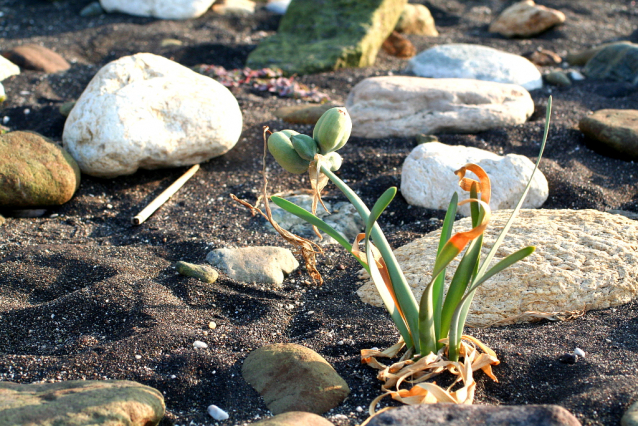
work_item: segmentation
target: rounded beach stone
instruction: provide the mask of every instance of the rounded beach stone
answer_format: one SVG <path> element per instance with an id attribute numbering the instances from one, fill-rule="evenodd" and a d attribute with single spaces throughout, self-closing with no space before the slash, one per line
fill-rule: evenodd
<path id="1" fill-rule="evenodd" d="M 8 51 L 3 53 L 3 56 L 24 69 L 42 71 L 48 73 L 55 73 L 68 70 L 71 66 L 64 58 L 57 53 L 43 46 L 32 44 L 25 44 L 14 48 Z"/>
<path id="2" fill-rule="evenodd" d="M 80 171 L 77 164 L 70 154 L 47 138 L 34 132 L 16 131 L 0 135 L 0 207 L 14 209 L 27 209 L 62 205 L 71 199 L 80 184 Z"/>
<path id="3" fill-rule="evenodd" d="M 630 83 L 635 86 L 638 85 L 638 44 L 630 43 L 615 43 L 605 47 L 596 53 L 587 63 L 583 71 L 588 78 L 603 80 L 625 81 Z"/>
<path id="4" fill-rule="evenodd" d="M 296 411 L 288 412 L 277 415 L 271 418 L 260 421 L 253 424 L 263 426 L 333 426 L 333 423 L 318 415 L 312 413 Z"/>
<path id="5" fill-rule="evenodd" d="M 242 115 L 237 101 L 228 89 L 216 81 L 163 57 L 147 53 L 142 53 L 121 58 L 106 65 L 93 78 L 71 111 L 66 121 L 63 136 L 64 145 L 78 162 L 83 172 L 94 176 L 110 178 L 134 173 L 138 168 L 149 169 L 184 166 L 200 163 L 224 154 L 236 145 L 242 130 Z"/>
<path id="6" fill-rule="evenodd" d="M 461 146 L 451 146 L 436 142 L 417 145 L 404 161 L 401 177 L 401 193 L 409 204 L 432 209 L 446 210 L 454 192 L 459 193 L 459 201 L 468 198 L 468 194 L 459 187 L 458 178 L 453 172 L 469 163 L 473 163 L 482 167 L 490 178 L 492 185 L 492 196 L 489 204 L 493 211 L 515 207 L 527 184 L 534 168 L 534 163 L 526 157 L 514 154 L 502 156 L 476 148 Z M 523 206 L 525 208 L 538 208 L 547 200 L 549 192 L 548 182 L 539 169 L 534 176 L 531 187 Z M 458 213 L 465 216 L 470 216 L 470 205 L 459 206 Z M 468 176 L 475 178 L 470 172 Z"/>
<path id="7" fill-rule="evenodd" d="M 196 18 L 204 14 L 216 0 L 100 0 L 101 7 L 107 12 L 119 12 L 137 16 L 155 17 L 161 19 L 171 19 L 180 20 Z"/>
<path id="8" fill-rule="evenodd" d="M 412 137 L 422 134 L 451 133 L 473 133 L 504 126 L 523 124 L 534 112 L 534 103 L 528 91 L 518 85 L 459 78 L 437 79 L 405 76 L 370 77 L 357 84 L 351 91 L 345 104 L 353 123 L 352 136 L 371 138 L 400 137 Z"/>
<path id="9" fill-rule="evenodd" d="M 158 390 L 132 381 L 114 380 L 76 380 L 37 384 L 20 384 L 0 381 L 0 425 L 63 425 L 86 426 L 99 424 L 141 426 L 156 426 L 165 414 L 165 406 L 163 396 Z"/>
<path id="10" fill-rule="evenodd" d="M 448 44 L 433 47 L 422 52 L 410 60 L 407 70 L 420 77 L 435 78 L 453 78 L 474 79 L 501 83 L 518 84 L 529 90 L 534 90 L 542 87 L 542 77 L 537 67 L 526 58 L 489 47 L 471 44 Z"/>
<path id="11" fill-rule="evenodd" d="M 521 210 L 494 259 L 494 264 L 505 256 L 527 246 L 536 246 L 536 252 L 488 280 L 476 292 L 467 321 L 472 326 L 487 326 L 499 321 L 506 323 L 530 321 L 530 317 L 521 316 L 525 311 L 562 312 L 602 309 L 627 303 L 638 295 L 638 284 L 635 278 L 638 274 L 638 222 L 622 216 L 593 210 Z M 395 250 L 396 257 L 417 300 L 430 280 L 440 236 L 440 229 Z M 511 209 L 494 213 L 486 231 L 482 257 L 486 255 L 511 214 Z M 357 292 L 363 301 L 378 306 L 384 306 L 373 283 L 367 282 Z M 455 222 L 455 232 L 470 229 L 470 217 Z M 448 284 L 458 264 L 458 257 L 448 267 L 446 277 Z"/>
<path id="12" fill-rule="evenodd" d="M 293 271 L 300 265 L 289 249 L 277 247 L 261 246 L 263 247 L 249 247 L 233 249 L 217 249 L 208 253 L 206 261 L 219 269 L 224 273 L 231 278 L 241 282 L 255 282 L 273 284 L 278 287 L 283 283 L 284 277 Z"/>
<path id="13" fill-rule="evenodd" d="M 493 33 L 499 33 L 507 37 L 530 37 L 543 32 L 558 24 L 563 23 L 566 18 L 564 14 L 557 10 L 538 5 L 532 0 L 525 0 L 514 4 L 503 11 L 500 15 L 490 26 L 489 31 Z"/>
<path id="14" fill-rule="evenodd" d="M 258 349 L 250 353 L 243 363 L 242 374 L 245 380 L 260 393 L 269 409 L 275 414 L 293 411 L 303 411 L 318 414 L 324 413 L 340 404 L 350 392 L 348 385 L 325 359 L 311 349 L 295 344 L 272 344 Z"/>
<path id="15" fill-rule="evenodd" d="M 587 136 L 601 143 L 607 148 L 619 155 L 628 160 L 638 160 L 638 110 L 605 109 L 596 111 L 594 114 L 585 117 L 580 120 L 579 125 L 580 130 Z"/>

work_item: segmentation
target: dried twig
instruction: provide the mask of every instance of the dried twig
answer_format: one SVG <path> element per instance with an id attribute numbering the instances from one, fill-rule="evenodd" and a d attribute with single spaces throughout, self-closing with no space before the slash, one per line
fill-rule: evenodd
<path id="1" fill-rule="evenodd" d="M 198 171 L 200 166 L 198 164 L 193 166 L 157 197 L 145 208 L 137 215 L 132 218 L 131 220 L 134 225 L 139 225 L 145 221 L 174 194 Z"/>

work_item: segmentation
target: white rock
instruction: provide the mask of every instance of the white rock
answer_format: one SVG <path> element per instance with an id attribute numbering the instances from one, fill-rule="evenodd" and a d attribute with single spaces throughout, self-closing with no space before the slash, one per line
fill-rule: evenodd
<path id="1" fill-rule="evenodd" d="M 409 61 L 407 71 L 411 72 L 420 77 L 439 78 L 462 78 L 482 80 L 503 83 L 518 84 L 529 90 L 541 88 L 543 84 L 541 74 L 534 64 L 522 56 L 512 54 L 485 46 L 469 44 L 447 44 L 433 47 L 418 54 Z"/>
<path id="2" fill-rule="evenodd" d="M 487 172 L 492 184 L 492 194 L 490 206 L 493 211 L 514 208 L 525 188 L 534 168 L 534 163 L 524 156 L 513 154 L 502 156 L 476 148 L 461 146 L 450 146 L 436 142 L 417 145 L 404 161 L 401 178 L 401 193 L 409 204 L 432 209 L 446 210 L 455 190 L 459 195 L 459 201 L 469 197 L 467 192 L 458 187 L 458 177 L 453 173 L 467 163 L 478 164 Z M 539 169 L 534 176 L 530 189 L 522 208 L 539 208 L 548 198 L 548 182 Z M 459 207 L 458 212 L 465 216 L 470 216 L 470 208 L 467 204 Z M 472 173 L 469 177 L 476 178 Z"/>
<path id="3" fill-rule="evenodd" d="M 284 276 L 289 274 L 297 268 L 299 264 L 290 250 L 278 247 L 261 246 L 263 247 L 249 247 L 234 249 L 217 249 L 208 253 L 206 261 L 219 269 L 231 278 L 241 282 L 253 282 L 274 284 L 276 286 L 280 286 L 283 282 Z"/>
<path id="4" fill-rule="evenodd" d="M 195 342 L 194 340 L 193 347 L 196 349 L 201 349 L 208 348 L 208 345 L 204 342 L 197 340 Z"/>
<path id="5" fill-rule="evenodd" d="M 277 14 L 284 15 L 286 12 L 291 0 L 276 0 L 272 1 L 269 1 L 267 5 L 266 4 L 266 9 L 272 12 Z"/>
<path id="6" fill-rule="evenodd" d="M 219 421 L 223 421 L 228 419 L 229 417 L 228 413 L 215 405 L 210 405 L 207 410 L 208 414 L 216 420 Z"/>
<path id="7" fill-rule="evenodd" d="M 153 17 L 161 19 L 181 20 L 199 17 L 208 10 L 215 0 L 100 0 L 101 7 L 107 12 L 119 12 L 136 16 Z"/>
<path id="8" fill-rule="evenodd" d="M 11 76 L 20 74 L 20 69 L 17 65 L 0 55 L 0 82 Z"/>
<path id="9" fill-rule="evenodd" d="M 577 347 L 573 350 L 574 355 L 579 356 L 584 358 L 586 356 L 585 352 L 581 349 Z"/>
<path id="10" fill-rule="evenodd" d="M 575 81 L 581 81 L 585 79 L 586 78 L 581 72 L 574 70 L 573 70 L 569 72 L 570 78 Z"/>
<path id="11" fill-rule="evenodd" d="M 484 131 L 493 128 L 524 123 L 534 110 L 534 103 L 529 93 L 523 87 L 516 85 L 464 79 L 433 79 L 403 76 L 370 77 L 357 84 L 351 91 L 347 99 L 346 106 L 353 123 L 352 135 L 361 137 L 374 138 L 415 136 L 421 134 L 450 133 L 468 133 Z"/>
<path id="12" fill-rule="evenodd" d="M 104 66 L 93 78 L 73 108 L 66 121 L 63 136 L 64 146 L 78 162 L 82 171 L 90 175 L 102 177 L 114 177 L 133 173 L 139 168 L 150 169 L 191 165 L 222 155 L 232 148 L 238 140 L 242 129 L 241 111 L 236 100 L 227 88 L 210 78 L 199 74 L 181 65 L 162 57 L 146 53 L 121 58 Z"/>
<path id="13" fill-rule="evenodd" d="M 529 245 L 537 246 L 533 254 L 493 277 L 477 290 L 468 318 L 468 325 L 486 326 L 498 321 L 506 323 L 530 321 L 531 317 L 516 317 L 527 311 L 554 312 L 565 312 L 607 308 L 628 303 L 638 295 L 638 222 L 622 216 L 591 210 L 521 210 L 492 264 L 508 254 Z M 435 231 L 394 251 L 417 302 L 430 279 L 441 231 Z M 484 258 L 512 212 L 508 210 L 495 213 L 485 234 Z M 379 306 L 383 305 L 374 286 L 370 281 L 358 289 L 358 294 L 364 302 Z M 470 229 L 470 217 L 456 221 L 455 231 Z M 458 263 L 458 259 L 453 261 L 446 274 L 448 284 Z"/>

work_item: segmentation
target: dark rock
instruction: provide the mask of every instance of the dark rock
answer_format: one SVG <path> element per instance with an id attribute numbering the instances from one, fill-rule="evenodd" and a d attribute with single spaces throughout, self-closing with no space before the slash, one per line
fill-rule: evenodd
<path id="1" fill-rule="evenodd" d="M 24 69 L 43 71 L 47 73 L 56 73 L 70 69 L 70 65 L 63 57 L 51 50 L 42 46 L 31 44 L 18 46 L 8 51 L 3 53 L 4 57 Z"/>
<path id="2" fill-rule="evenodd" d="M 572 85 L 571 81 L 567 75 L 567 74 L 561 71 L 554 71 L 549 73 L 544 76 L 545 79 L 548 83 L 553 85 L 566 87 Z"/>
<path id="3" fill-rule="evenodd" d="M 616 44 L 605 47 L 593 56 L 587 63 L 583 70 L 588 77 L 594 79 L 620 81 L 625 81 L 638 86 L 638 44 L 627 43 L 625 44 Z"/>
<path id="4" fill-rule="evenodd" d="M 80 184 L 80 171 L 77 164 L 70 154 L 47 138 L 34 132 L 15 131 L 0 135 L 0 207 L 7 209 L 30 209 L 39 207 L 54 206 L 63 204 L 70 200 Z"/>
<path id="5" fill-rule="evenodd" d="M 626 41 L 619 41 L 621 42 L 607 43 L 603 44 L 583 51 L 571 53 L 566 56 L 567 62 L 572 65 L 584 65 L 594 56 L 603 49 L 609 46 L 615 45 L 630 44 L 630 42 Z"/>
<path id="6" fill-rule="evenodd" d="M 217 271 L 210 266 L 206 265 L 201 265 L 193 264 L 181 261 L 178 261 L 175 266 L 178 272 L 183 275 L 190 277 L 195 278 L 203 282 L 212 284 L 217 280 L 219 275 Z"/>
<path id="7" fill-rule="evenodd" d="M 156 426 L 165 414 L 164 400 L 161 393 L 155 389 L 132 381 L 106 380 L 101 381 L 85 380 L 37 384 L 20 384 L 9 382 L 0 382 L 0 426 L 32 425 L 47 426 L 61 425 L 78 426 L 108 425 L 113 426 Z"/>
<path id="8" fill-rule="evenodd" d="M 561 407 L 553 405 L 498 406 L 441 404 L 431 404 L 427 405 L 406 406 L 388 410 L 373 417 L 367 426 L 420 426 L 435 425 L 458 426 L 476 425 L 493 426 L 580 426 L 581 424 L 570 412 Z"/>
<path id="9" fill-rule="evenodd" d="M 315 0 L 296 0 L 291 2 L 280 24 L 276 34 L 261 41 L 258 47 L 250 53 L 246 65 L 253 69 L 268 67 L 281 69 L 287 74 L 306 74 L 334 70 L 346 67 L 363 67 L 372 65 L 383 42 L 394 29 L 407 1 L 403 0 L 328 0 L 319 2 Z"/>
<path id="10" fill-rule="evenodd" d="M 258 349 L 249 354 L 243 364 L 242 373 L 244 379 L 260 393 L 269 409 L 275 414 L 293 411 L 303 411 L 321 414 L 335 407 L 345 399 L 350 391 L 346 383 L 325 359 L 311 349 L 295 344 L 273 344 Z"/>
<path id="11" fill-rule="evenodd" d="M 294 411 L 277 415 L 271 418 L 254 423 L 255 425 L 266 426 L 334 426 L 331 422 L 322 417 L 312 413 Z"/>
<path id="12" fill-rule="evenodd" d="M 579 125 L 580 130 L 587 136 L 603 144 L 605 149 L 608 149 L 629 160 L 638 160 L 638 110 L 623 110 L 607 109 L 596 111 L 595 113 L 580 120 Z"/>
<path id="13" fill-rule="evenodd" d="M 566 364 L 572 365 L 576 363 L 577 359 L 576 355 L 575 355 L 571 353 L 567 353 L 562 355 L 559 357 L 559 362 Z"/>

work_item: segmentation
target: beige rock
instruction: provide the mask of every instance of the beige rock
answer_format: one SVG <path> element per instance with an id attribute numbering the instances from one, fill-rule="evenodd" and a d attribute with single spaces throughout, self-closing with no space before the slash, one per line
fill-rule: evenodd
<path id="1" fill-rule="evenodd" d="M 515 4 L 504 10 L 494 22 L 489 26 L 489 31 L 495 33 L 499 33 L 507 37 L 530 37 L 543 32 L 556 25 L 564 22 L 566 18 L 562 12 L 539 5 L 536 5 L 533 0 L 525 0 Z"/>
<path id="2" fill-rule="evenodd" d="M 493 263 L 510 253 L 529 245 L 536 245 L 536 252 L 487 281 L 476 292 L 467 323 L 476 326 L 487 326 L 498 321 L 522 322 L 524 318 L 515 319 L 511 318 L 527 311 L 560 312 L 608 308 L 630 302 L 638 293 L 638 223 L 623 216 L 591 210 L 522 210 L 512 226 Z M 396 250 L 395 254 L 418 302 L 431 276 L 431 268 L 434 262 L 440 231 L 429 234 Z M 484 257 L 512 212 L 508 210 L 496 212 L 485 234 Z M 376 306 L 383 306 L 373 283 L 367 282 L 358 291 L 361 300 Z M 464 218 L 456 223 L 455 230 L 466 230 L 470 228 L 470 218 Z M 455 259 L 448 270 L 447 277 L 448 283 L 458 263 Z"/>
<path id="3" fill-rule="evenodd" d="M 276 414 L 294 411 L 299 411 L 322 414 L 335 407 L 343 401 L 350 392 L 348 385 L 322 356 L 310 349 L 300 345 L 289 343 L 280 343 L 265 346 L 251 352 L 245 360 L 242 367 L 242 376 L 263 398 L 270 411 Z"/>
<path id="4" fill-rule="evenodd" d="M 312 413 L 297 411 L 292 411 L 277 415 L 271 418 L 260 421 L 253 424 L 261 426 L 297 426 L 301 425 L 306 426 L 333 426 L 333 423 L 318 415 Z"/>
<path id="5" fill-rule="evenodd" d="M 140 426 L 156 426 L 165 414 L 164 396 L 158 390 L 132 381 L 114 380 L 78 380 L 36 384 L 20 384 L 8 382 L 0 382 L 0 426 L 30 425 L 51 426 L 57 425 L 76 426 L 117 425 Z"/>
<path id="6" fill-rule="evenodd" d="M 533 113 L 534 105 L 530 95 L 524 88 L 518 85 L 458 78 L 441 78 L 435 79 L 405 76 L 370 77 L 357 84 L 349 94 L 346 105 L 353 123 L 352 136 L 371 138 L 396 137 L 408 137 L 422 134 L 451 133 L 469 133 L 482 131 L 497 127 L 521 124 Z"/>
<path id="7" fill-rule="evenodd" d="M 256 2 L 249 0 L 218 0 L 213 4 L 212 9 L 214 12 L 223 15 L 245 16 L 253 14 L 255 10 Z"/>
<path id="8" fill-rule="evenodd" d="M 426 6 L 419 4 L 406 4 L 397 24 L 395 28 L 397 32 L 408 34 L 414 34 L 428 36 L 438 36 L 439 34 L 436 29 L 434 20 L 429 10 Z"/>

